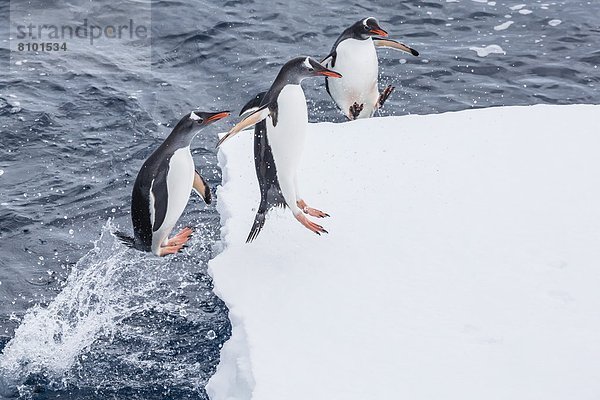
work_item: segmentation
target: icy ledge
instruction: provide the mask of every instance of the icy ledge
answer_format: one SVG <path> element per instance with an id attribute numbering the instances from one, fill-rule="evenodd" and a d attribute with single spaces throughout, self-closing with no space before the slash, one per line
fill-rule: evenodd
<path id="1" fill-rule="evenodd" d="M 588 399 L 600 394 L 600 105 L 495 108 L 436 115 L 380 118 L 339 124 L 311 124 L 300 178 L 307 202 L 333 215 L 322 222 L 331 234 L 321 237 L 309 233 L 286 212 L 272 213 L 260 237 L 251 245 L 244 244 L 259 198 L 252 158 L 251 134 L 241 134 L 223 146 L 220 159 L 225 184 L 218 191 L 224 249 L 210 264 L 217 294 L 229 305 L 234 326 L 232 339 L 223 347 L 221 365 L 207 387 L 212 400 L 375 399 Z"/>

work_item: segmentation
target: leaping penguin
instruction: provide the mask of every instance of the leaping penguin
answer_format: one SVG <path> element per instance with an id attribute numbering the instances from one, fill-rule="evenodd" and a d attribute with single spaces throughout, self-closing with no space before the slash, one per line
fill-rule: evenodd
<path id="1" fill-rule="evenodd" d="M 193 111 L 182 118 L 162 144 L 150 155 L 141 168 L 135 181 L 132 193 L 131 215 L 134 232 L 134 239 L 121 233 L 117 233 L 120 239 L 130 246 L 143 251 L 150 251 L 159 257 L 178 252 L 189 239 L 192 233 L 191 228 L 185 228 L 172 238 L 168 238 L 179 218 L 183 212 L 193 188 L 208 205 L 211 201 L 210 190 L 204 179 L 196 172 L 190 149 L 191 142 L 200 129 L 229 115 L 227 111 L 212 113 Z"/>
<path id="2" fill-rule="evenodd" d="M 336 41 L 329 55 L 320 62 L 328 68 L 334 68 L 343 75 L 342 79 L 330 80 L 326 77 L 326 85 L 327 91 L 340 109 L 350 120 L 371 117 L 377 109 L 381 108 L 395 87 L 390 85 L 380 94 L 378 88 L 378 60 L 375 47 L 387 47 L 403 51 L 418 57 L 418 52 L 404 44 L 389 39 L 375 38 L 374 36 L 388 37 L 388 33 L 380 27 L 377 20 L 373 16 L 358 21 L 342 32 Z"/>
<path id="3" fill-rule="evenodd" d="M 301 196 L 298 187 L 297 170 L 302 154 L 308 122 L 308 116 L 305 96 L 301 86 L 302 80 L 309 77 L 324 76 L 331 78 L 342 78 L 339 73 L 326 68 L 310 57 L 301 57 L 290 60 L 282 67 L 271 87 L 267 92 L 259 94 L 242 109 L 242 113 L 251 113 L 237 124 L 219 141 L 219 145 L 247 127 L 255 125 L 254 146 L 255 166 L 261 194 L 261 201 L 252 227 L 247 239 L 248 243 L 256 238 L 264 225 L 266 213 L 275 206 L 289 207 L 297 220 L 304 226 L 316 234 L 328 233 L 323 227 L 309 220 L 304 214 L 319 218 L 328 217 L 326 213 L 308 206 Z"/>

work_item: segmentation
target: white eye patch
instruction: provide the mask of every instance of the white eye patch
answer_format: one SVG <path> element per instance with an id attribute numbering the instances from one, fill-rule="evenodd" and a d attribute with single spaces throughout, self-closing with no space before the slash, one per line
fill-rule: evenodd
<path id="1" fill-rule="evenodd" d="M 308 68 L 311 69 L 312 67 L 312 66 L 309 61 L 309 57 L 306 57 L 306 58 L 303 64 Z"/>
<path id="2" fill-rule="evenodd" d="M 372 17 L 367 17 L 369 18 L 365 18 L 363 21 L 363 25 L 366 27 L 368 27 L 368 21 L 370 20 L 374 20 L 374 18 Z"/>
<path id="3" fill-rule="evenodd" d="M 193 112 L 191 112 L 189 118 L 195 121 L 196 121 L 203 119 L 197 115 Z"/>

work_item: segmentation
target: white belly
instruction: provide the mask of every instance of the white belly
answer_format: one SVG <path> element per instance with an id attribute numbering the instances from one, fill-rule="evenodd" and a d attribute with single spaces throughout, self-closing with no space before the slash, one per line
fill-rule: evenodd
<path id="1" fill-rule="evenodd" d="M 152 249 L 154 253 L 159 249 L 160 245 L 165 243 L 168 237 L 187 205 L 192 188 L 194 176 L 194 163 L 188 146 L 177 150 L 170 159 L 169 170 L 167 176 L 167 191 L 168 195 L 167 204 L 167 210 L 164 221 L 157 231 L 153 233 Z"/>
<path id="2" fill-rule="evenodd" d="M 370 38 L 366 40 L 346 39 L 337 46 L 335 66 L 331 67 L 331 62 L 328 62 L 327 66 L 342 74 L 342 78 L 337 79 L 333 78 L 328 79 L 329 90 L 332 97 L 342 111 L 347 115 L 351 106 L 355 103 L 363 104 L 363 110 L 358 118 L 370 117 L 374 111 L 379 95 L 377 82 L 378 78 L 378 60 L 373 40 Z"/>
<path id="3" fill-rule="evenodd" d="M 272 151 L 277 171 L 278 176 L 295 176 L 296 171 L 300 162 L 305 140 L 308 119 L 306 101 L 303 90 L 300 85 L 287 85 L 281 92 L 277 100 L 278 106 L 278 121 L 277 126 L 273 126 L 271 117 L 267 118 L 267 135 Z"/>
<path id="4" fill-rule="evenodd" d="M 301 212 L 296 203 L 299 195 L 297 185 L 296 176 L 304 147 L 308 119 L 306 101 L 301 85 L 286 85 L 277 99 L 278 107 L 278 121 L 277 126 L 273 126 L 271 117 L 267 117 L 267 137 L 271 147 L 278 179 L 283 196 L 287 204 L 295 215 Z"/>

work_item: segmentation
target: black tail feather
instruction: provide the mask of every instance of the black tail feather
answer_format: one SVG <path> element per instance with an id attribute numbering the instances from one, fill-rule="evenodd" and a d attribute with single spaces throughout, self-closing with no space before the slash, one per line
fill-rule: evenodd
<path id="1" fill-rule="evenodd" d="M 123 232 L 119 231 L 115 231 L 114 234 L 123 244 L 131 248 L 137 248 L 135 240 L 133 237 L 131 237 Z"/>
<path id="2" fill-rule="evenodd" d="M 272 153 L 271 148 L 268 142 L 266 121 L 264 120 L 255 125 L 254 138 L 254 154 L 255 168 L 261 195 L 261 201 L 246 243 L 252 242 L 259 234 L 265 223 L 266 215 L 271 208 L 276 207 L 286 207 L 286 203 L 284 198 L 278 181 L 274 159 Z M 259 94 L 244 106 L 242 113 L 255 107 L 259 107 L 265 95 L 265 92 Z"/>
<path id="3" fill-rule="evenodd" d="M 251 243 L 258 235 L 264 226 L 266 214 L 266 210 L 263 211 L 259 210 L 256 215 L 255 218 L 253 225 L 249 234 L 247 238 L 246 243 Z"/>
<path id="4" fill-rule="evenodd" d="M 265 223 L 266 218 L 266 214 L 273 208 L 277 207 L 286 208 L 287 206 L 284 199 L 282 194 L 278 191 L 275 195 L 272 203 L 266 204 L 266 197 L 261 200 L 261 204 L 255 218 L 253 225 L 249 234 L 247 238 L 246 243 L 251 243 L 259 234 L 263 227 Z"/>

